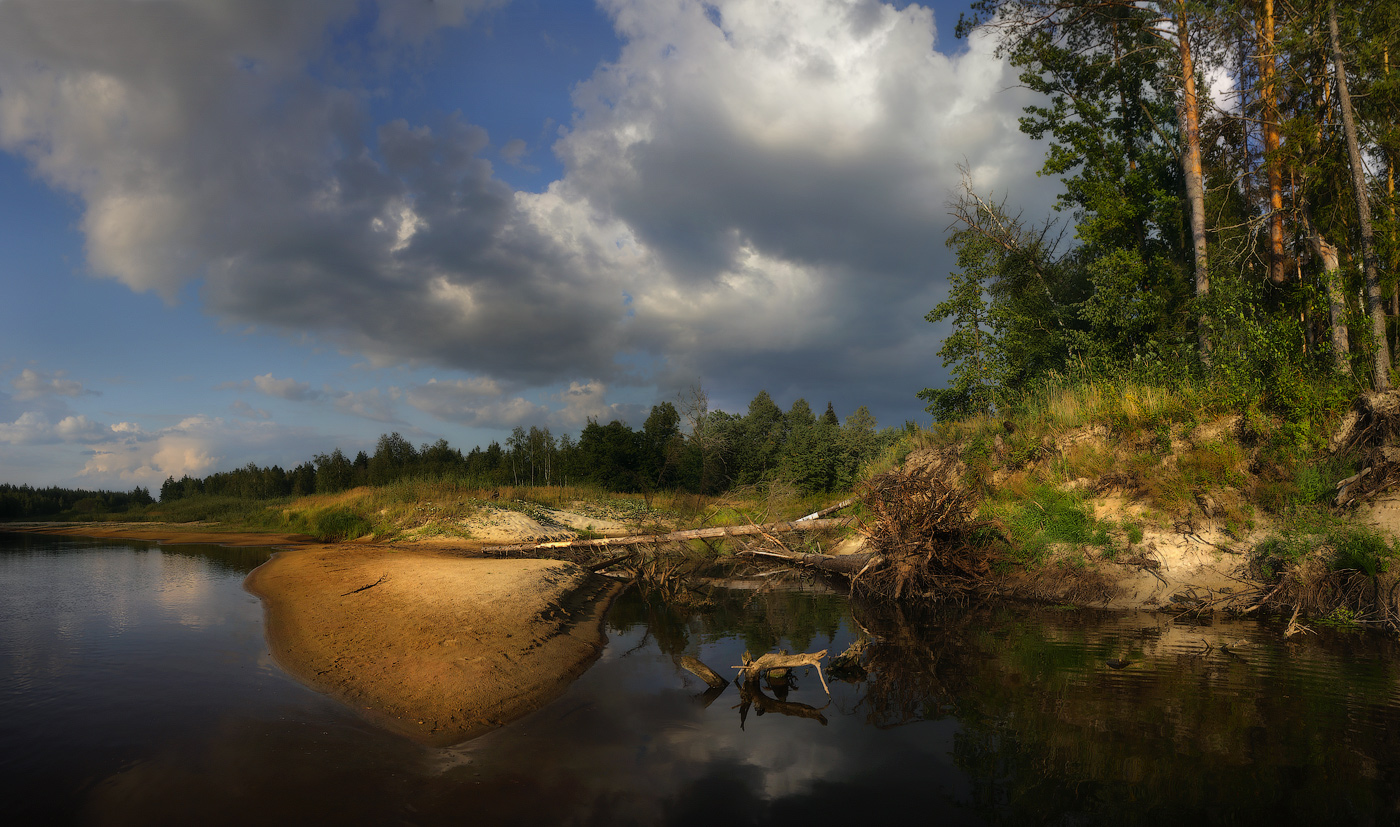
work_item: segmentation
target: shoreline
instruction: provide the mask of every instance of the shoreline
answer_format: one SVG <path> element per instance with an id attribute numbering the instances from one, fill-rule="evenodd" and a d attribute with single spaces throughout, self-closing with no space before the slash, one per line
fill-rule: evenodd
<path id="1" fill-rule="evenodd" d="M 248 574 L 242 586 L 263 603 L 267 645 L 278 665 L 299 682 L 339 700 L 371 723 L 431 746 L 443 747 L 469 740 L 536 710 L 560 694 L 599 657 L 606 643 L 602 620 L 621 587 L 566 561 L 471 558 L 445 551 L 349 543 L 320 543 L 301 535 L 171 530 L 169 524 L 143 528 L 137 524 L 0 524 L 0 530 L 50 535 L 142 540 L 171 545 L 206 544 L 274 547 L 271 558 Z"/>
<path id="2" fill-rule="evenodd" d="M 102 539 L 128 539 L 152 542 L 163 545 L 202 544 L 236 547 L 249 547 L 264 546 L 272 548 L 295 547 L 319 543 L 307 535 L 235 531 L 212 531 L 173 527 L 187 524 L 154 522 L 144 523 L 29 521 L 12 523 L 0 522 L 0 531 L 58 536 L 72 536 Z"/>

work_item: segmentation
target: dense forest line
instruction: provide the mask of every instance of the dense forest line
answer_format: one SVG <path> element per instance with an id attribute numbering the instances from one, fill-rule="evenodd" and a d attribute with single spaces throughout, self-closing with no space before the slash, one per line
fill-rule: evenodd
<path id="1" fill-rule="evenodd" d="M 504 485 L 590 485 L 617 492 L 673 490 L 712 494 L 737 486 L 781 479 L 804 493 L 850 490 L 860 469 L 899 437 L 900 429 L 877 430 L 877 422 L 863 405 L 841 423 L 831 405 L 818 417 L 802 398 L 784 413 L 765 391 L 758 393 L 742 416 L 709 409 L 703 392 L 693 392 L 679 407 L 667 401 L 653 407 L 640 430 L 616 420 L 603 424 L 591 419 L 577 438 L 540 427 L 516 427 L 504 446 L 496 442 L 464 453 L 443 440 L 416 447 L 397 432 L 381 436 L 372 455 L 361 451 L 352 459 L 338 449 L 314 457 L 292 468 L 247 466 L 198 478 L 167 479 L 159 492 L 162 503 L 198 495 L 267 498 L 337 492 L 363 485 L 386 485 L 402 479 L 452 479 L 481 488 Z"/>
<path id="2" fill-rule="evenodd" d="M 1063 181 L 1056 210 L 1073 226 L 1021 217 L 1004 193 L 982 192 L 970 174 L 950 207 L 955 223 L 949 243 L 959 255 L 948 297 L 927 318 L 953 326 L 939 353 L 953 372 L 950 384 L 919 393 L 938 420 L 1011 411 L 1055 384 L 1128 378 L 1161 386 L 1195 383 L 1242 410 L 1253 406 L 1290 424 L 1299 441 L 1317 440 L 1318 424 L 1360 389 L 1385 390 L 1391 385 L 1391 355 L 1400 343 L 1400 232 L 1395 165 L 1400 146 L 1400 65 L 1400 4 L 1296 0 L 979 0 L 959 23 L 958 36 L 989 32 L 1020 73 L 1020 83 L 1044 96 L 1021 117 L 1022 132 L 1048 144 L 1042 174 Z"/>
<path id="3" fill-rule="evenodd" d="M 26 485 L 0 484 L 0 520 L 32 519 L 67 513 L 76 515 L 122 513 L 149 505 L 156 502 L 147 488 L 138 486 L 129 492 L 96 491 L 55 487 L 36 488 Z"/>
<path id="4" fill-rule="evenodd" d="M 504 445 L 497 442 L 464 453 L 443 439 L 416 447 L 397 432 L 380 436 L 373 455 L 361 450 L 352 459 L 339 449 L 316 455 L 290 469 L 253 464 L 200 477 L 167 478 L 158 493 L 161 503 L 201 496 L 267 499 L 339 492 L 360 486 L 385 486 L 401 480 L 450 480 L 474 487 L 585 485 L 623 494 L 669 490 L 714 494 L 741 486 L 781 480 L 803 494 L 850 490 L 856 484 L 860 469 L 895 444 L 910 427 L 878 429 L 876 420 L 863 405 L 841 422 L 830 403 L 820 417 L 800 398 L 785 413 L 765 391 L 756 395 L 743 416 L 709 409 L 704 391 L 694 389 L 677 405 L 666 401 L 653 407 L 640 430 L 616 420 L 603 424 L 591 419 L 577 438 L 542 427 L 516 427 Z M 91 491 L 52 487 L 43 489 L 0 484 L 0 521 L 139 512 L 156 501 L 148 490 L 140 486 L 129 492 Z"/>

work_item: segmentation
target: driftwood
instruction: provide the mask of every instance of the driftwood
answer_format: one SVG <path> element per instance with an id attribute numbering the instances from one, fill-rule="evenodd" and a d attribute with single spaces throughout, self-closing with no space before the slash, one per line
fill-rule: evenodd
<path id="1" fill-rule="evenodd" d="M 794 655 L 767 653 L 755 660 L 751 660 L 746 654 L 744 665 L 732 667 L 739 670 L 738 677 L 740 682 L 753 681 L 765 673 L 781 669 L 785 670 L 805 666 L 815 667 L 826 693 L 830 696 L 830 692 L 821 669 L 820 660 L 827 656 L 827 649 L 814 653 Z"/>
<path id="2" fill-rule="evenodd" d="M 854 504 L 859 500 L 856 498 L 849 498 L 838 503 L 800 518 L 794 522 L 802 522 L 816 520 L 841 510 Z"/>
<path id="3" fill-rule="evenodd" d="M 510 552 L 596 548 L 684 541 L 689 540 L 741 536 L 757 534 L 816 530 L 843 527 L 849 524 L 848 518 L 818 519 L 804 519 L 800 521 L 783 521 L 763 525 L 727 526 L 687 530 L 658 535 L 633 535 L 624 537 L 490 546 L 482 549 L 484 554 L 500 554 Z"/>
<path id="4" fill-rule="evenodd" d="M 702 679 L 713 689 L 722 689 L 728 686 L 729 681 L 716 673 L 696 658 L 691 656 L 682 656 L 679 660 L 679 665 Z"/>
<path id="5" fill-rule="evenodd" d="M 761 549 L 751 549 L 739 553 L 743 555 L 777 559 L 831 573 L 852 577 L 858 574 L 873 562 L 878 566 L 877 555 L 870 553 L 859 553 L 847 555 L 833 555 L 797 552 L 789 552 Z"/>

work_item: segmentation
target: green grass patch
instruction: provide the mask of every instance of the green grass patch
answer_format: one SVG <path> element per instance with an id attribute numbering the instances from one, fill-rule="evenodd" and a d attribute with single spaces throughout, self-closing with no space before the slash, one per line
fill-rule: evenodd
<path id="1" fill-rule="evenodd" d="M 1372 528 L 1343 522 L 1323 511 L 1309 511 L 1289 523 L 1289 529 L 1279 536 L 1271 537 L 1258 544 L 1254 551 L 1254 560 L 1261 576 L 1268 580 L 1280 575 L 1312 556 L 1318 555 L 1330 571 L 1356 571 L 1372 577 L 1387 573 L 1400 556 L 1400 549 Z"/>
<path id="2" fill-rule="evenodd" d="M 328 542 L 351 540 L 375 534 L 375 526 L 359 514 L 345 507 L 333 507 L 315 513 L 308 518 L 308 532 L 321 541 Z"/>
<path id="3" fill-rule="evenodd" d="M 1013 547 L 1013 555 L 1018 562 L 1033 564 L 1044 562 L 1053 545 L 1062 544 L 1078 550 L 1087 547 L 1112 549 L 1111 524 L 1095 518 L 1080 493 L 1041 484 L 1028 484 L 1020 496 L 1007 494 L 995 500 L 984 503 L 982 516 L 1003 524 Z"/>

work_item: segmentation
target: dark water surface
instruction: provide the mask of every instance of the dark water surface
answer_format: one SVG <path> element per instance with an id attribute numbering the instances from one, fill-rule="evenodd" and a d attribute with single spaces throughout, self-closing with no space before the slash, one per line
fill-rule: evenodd
<path id="1" fill-rule="evenodd" d="M 609 613 L 607 651 L 560 699 L 523 720 L 451 750 L 425 748 L 367 725 L 344 707 L 290 680 L 272 661 L 264 641 L 261 606 L 240 584 L 266 551 L 0 534 L 0 788 L 8 823 L 172 824 L 883 824 L 1400 824 L 1400 648 L 1384 637 L 1325 630 L 1284 644 L 1277 626 L 1248 622 L 1193 623 L 1158 615 L 1107 615 L 1018 606 L 920 616 L 882 612 L 821 592 L 716 591 L 708 605 L 683 608 L 631 591 Z M 829 702 L 814 671 L 750 696 L 732 686 L 716 696 L 676 663 L 687 654 L 728 675 L 744 650 L 841 651 L 856 637 L 868 638 L 865 678 L 832 679 Z"/>

